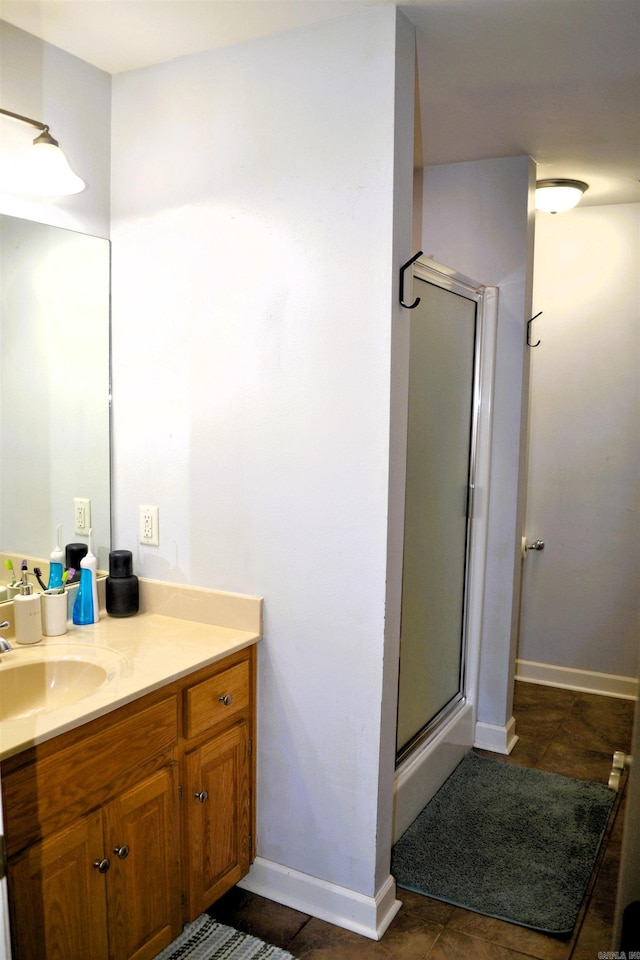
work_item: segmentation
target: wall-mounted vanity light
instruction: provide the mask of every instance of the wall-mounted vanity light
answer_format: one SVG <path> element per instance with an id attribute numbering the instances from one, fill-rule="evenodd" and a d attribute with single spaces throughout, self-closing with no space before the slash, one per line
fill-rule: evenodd
<path id="1" fill-rule="evenodd" d="M 550 213 L 564 212 L 576 206 L 580 201 L 583 195 L 588 188 L 588 184 L 582 181 L 567 179 L 546 179 L 536 182 L 536 209 Z"/>
<path id="2" fill-rule="evenodd" d="M 0 114 L 33 126 L 41 131 L 24 157 L 16 176 L 16 183 L 10 185 L 11 192 L 20 192 L 31 196 L 48 197 L 58 197 L 78 193 L 85 189 L 85 182 L 73 172 L 64 153 L 60 148 L 57 141 L 52 137 L 46 124 L 0 108 Z"/>

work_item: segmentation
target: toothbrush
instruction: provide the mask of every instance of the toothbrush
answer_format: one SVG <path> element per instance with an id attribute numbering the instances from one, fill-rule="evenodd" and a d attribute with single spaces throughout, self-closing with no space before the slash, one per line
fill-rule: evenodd
<path id="1" fill-rule="evenodd" d="M 5 559 L 5 567 L 11 576 L 11 581 L 10 585 L 16 584 L 16 580 L 15 571 L 11 559 Z"/>
<path id="2" fill-rule="evenodd" d="M 42 578 L 42 572 L 40 567 L 34 567 L 34 573 L 42 590 L 46 590 L 47 588 Z"/>
<path id="3" fill-rule="evenodd" d="M 67 579 L 71 577 L 72 578 L 75 573 L 75 568 L 71 568 L 64 571 L 62 577 L 62 585 L 58 591 L 58 593 L 65 593 L 65 587 Z"/>

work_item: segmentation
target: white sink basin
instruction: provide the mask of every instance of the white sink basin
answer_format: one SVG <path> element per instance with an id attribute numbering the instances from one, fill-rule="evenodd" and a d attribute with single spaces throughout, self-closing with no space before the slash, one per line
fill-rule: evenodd
<path id="1" fill-rule="evenodd" d="M 39 649 L 15 649 L 0 658 L 0 721 L 18 720 L 73 704 L 93 694 L 115 677 L 126 661 L 121 655 L 107 648 L 55 643 Z"/>

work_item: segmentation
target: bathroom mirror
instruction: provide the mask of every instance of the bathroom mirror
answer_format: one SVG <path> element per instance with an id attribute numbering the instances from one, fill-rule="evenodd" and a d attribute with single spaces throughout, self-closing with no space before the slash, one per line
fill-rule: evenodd
<path id="1" fill-rule="evenodd" d="M 62 523 L 62 544 L 88 541 L 88 532 L 76 533 L 74 498 L 89 499 L 93 549 L 100 569 L 107 569 L 110 544 L 110 241 L 61 228 L 0 215 L 0 554 L 14 558 L 31 557 L 47 560 L 56 542 L 58 525 Z M 3 562 L 0 579 L 5 584 L 9 576 Z"/>

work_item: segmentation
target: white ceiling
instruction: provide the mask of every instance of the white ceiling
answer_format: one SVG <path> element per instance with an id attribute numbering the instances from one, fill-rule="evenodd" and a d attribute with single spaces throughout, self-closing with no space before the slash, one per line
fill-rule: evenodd
<path id="1" fill-rule="evenodd" d="M 559 176 L 585 180 L 591 185 L 583 204 L 640 201 L 640 0 L 411 0 L 399 6 L 417 29 L 423 158 L 426 165 L 530 153 L 538 163 L 538 177 Z M 112 74 L 349 14 L 389 0 L 0 0 L 0 18 L 65 50 Z"/>

